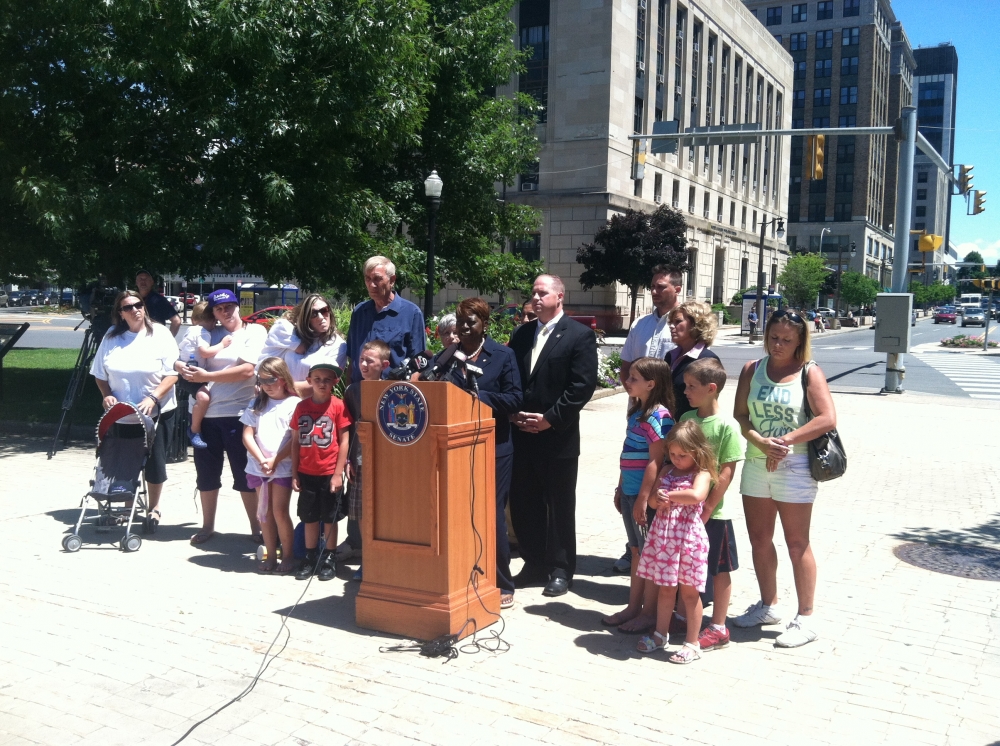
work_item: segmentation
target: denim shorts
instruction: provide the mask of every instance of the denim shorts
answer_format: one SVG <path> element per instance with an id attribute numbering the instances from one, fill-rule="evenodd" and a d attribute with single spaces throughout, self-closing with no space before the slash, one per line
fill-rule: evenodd
<path id="1" fill-rule="evenodd" d="M 638 496 L 622 494 L 621 499 L 621 513 L 627 536 L 628 545 L 631 547 L 636 547 L 640 554 L 644 545 L 644 535 L 643 531 L 644 527 L 638 525 L 633 518 L 633 509 Z"/>
<path id="2" fill-rule="evenodd" d="M 242 439 L 243 433 L 243 426 L 238 417 L 224 417 L 220 418 L 206 418 L 203 422 L 201 435 L 209 447 L 194 450 L 194 460 L 196 471 L 196 484 L 199 491 L 209 491 L 221 489 L 222 484 L 221 479 L 225 458 L 228 458 L 233 480 L 233 489 L 242 493 L 253 492 L 246 480 L 247 451 Z"/>

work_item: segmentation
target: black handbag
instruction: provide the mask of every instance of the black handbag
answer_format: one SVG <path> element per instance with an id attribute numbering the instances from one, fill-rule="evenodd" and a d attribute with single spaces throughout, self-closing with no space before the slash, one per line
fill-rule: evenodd
<path id="1" fill-rule="evenodd" d="M 846 472 L 847 458 L 840 436 L 836 429 L 832 429 L 826 433 L 808 442 L 809 465 L 812 478 L 818 482 L 829 481 L 840 477 Z M 813 363 L 809 362 L 803 368 L 802 377 L 803 397 L 803 404 L 807 420 L 812 420 L 814 416 L 809 406 L 808 399 L 808 370 Z"/>

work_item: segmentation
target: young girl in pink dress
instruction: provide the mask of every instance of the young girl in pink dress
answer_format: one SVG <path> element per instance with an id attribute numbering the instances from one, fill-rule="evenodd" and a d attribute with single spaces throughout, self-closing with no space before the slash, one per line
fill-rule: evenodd
<path id="1" fill-rule="evenodd" d="M 656 515 L 649 529 L 636 574 L 660 586 L 657 602 L 657 618 L 656 629 L 651 636 L 644 636 L 637 645 L 639 653 L 651 653 L 664 648 L 668 644 L 669 625 L 675 602 L 678 584 L 688 623 L 685 644 L 667 658 L 671 663 L 686 664 L 700 658 L 699 635 L 703 609 L 699 593 L 705 590 L 709 541 L 701 516 L 703 503 L 708 496 L 712 482 L 717 478 L 714 452 L 698 424 L 692 420 L 676 424 L 666 437 L 668 460 L 658 474 L 659 489 L 649 497 L 648 505 L 656 510 Z"/>

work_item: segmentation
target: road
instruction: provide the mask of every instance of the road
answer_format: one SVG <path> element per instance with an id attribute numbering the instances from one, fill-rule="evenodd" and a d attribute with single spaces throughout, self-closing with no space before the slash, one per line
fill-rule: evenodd
<path id="1" fill-rule="evenodd" d="M 16 349 L 33 348 L 69 348 L 78 349 L 82 344 L 87 323 L 74 330 L 84 320 L 78 312 L 71 315 L 39 313 L 28 307 L 0 309 L 0 324 L 17 324 L 28 322 L 30 327 L 17 343 Z"/>

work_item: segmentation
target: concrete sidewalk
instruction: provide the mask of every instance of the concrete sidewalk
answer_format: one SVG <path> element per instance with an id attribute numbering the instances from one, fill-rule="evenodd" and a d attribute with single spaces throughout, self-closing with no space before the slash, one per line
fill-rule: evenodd
<path id="1" fill-rule="evenodd" d="M 1000 549 L 1000 480 L 995 463 L 995 443 L 969 433 L 988 433 L 1000 426 L 1000 405 L 908 394 L 900 397 L 836 394 L 840 427 L 851 461 L 846 477 L 821 486 L 814 516 L 813 540 L 819 568 L 817 611 L 822 639 L 801 649 L 774 649 L 779 627 L 732 631 L 733 644 L 686 667 L 634 653 L 636 638 L 602 628 L 599 617 L 625 604 L 628 580 L 609 571 L 624 546 L 624 530 L 611 502 L 624 426 L 624 395 L 597 400 L 586 409 L 578 505 L 579 573 L 570 595 L 550 601 L 536 588 L 517 592 L 517 606 L 480 638 L 499 632 L 511 648 L 502 656 L 481 652 L 444 663 L 409 653 L 379 652 L 396 640 L 353 625 L 353 582 L 312 582 L 274 650 L 279 653 L 251 693 L 194 730 L 184 744 L 620 744 L 624 743 L 769 744 L 990 744 L 1000 737 L 1000 583 L 935 573 L 903 562 L 893 552 L 905 543 L 956 542 Z M 191 463 L 171 467 L 163 504 L 164 526 L 133 555 L 107 544 L 66 555 L 58 546 L 92 473 L 92 449 L 67 449 L 47 463 L 44 440 L 5 436 L 0 439 L 0 591 L 4 600 L 0 633 L 0 744 L 169 744 L 248 687 L 278 629 L 281 618 L 306 587 L 290 578 L 257 575 L 238 496 L 224 490 L 217 527 L 227 532 L 196 549 L 186 541 L 198 526 Z M 732 496 L 742 568 L 734 574 L 733 616 L 758 599 L 739 496 Z M 790 566 L 779 534 L 781 608 L 793 612 Z M 729 386 L 723 404 L 731 412 L 733 386 Z"/>

